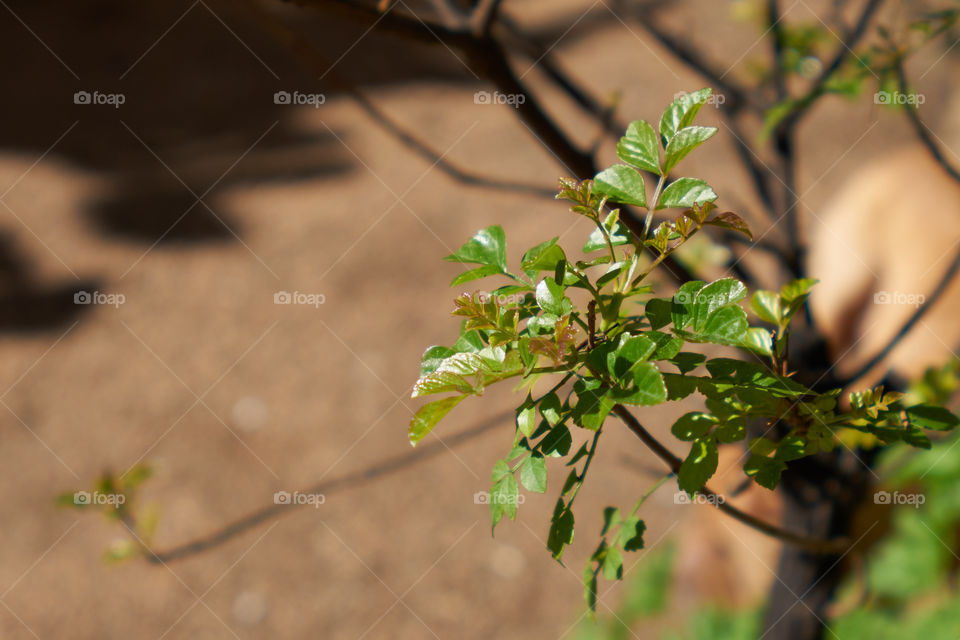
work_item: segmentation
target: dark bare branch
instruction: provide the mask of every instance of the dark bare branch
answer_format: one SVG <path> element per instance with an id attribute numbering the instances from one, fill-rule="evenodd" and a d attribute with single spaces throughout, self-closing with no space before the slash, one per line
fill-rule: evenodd
<path id="1" fill-rule="evenodd" d="M 851 546 L 848 538 L 839 538 L 828 540 L 813 539 L 787 531 L 737 509 L 705 486 L 699 493 L 716 499 L 709 501 L 721 511 L 739 521 L 765 534 L 803 549 L 811 553 L 828 555 L 844 552 Z M 682 461 L 671 452 L 645 429 L 633 415 L 623 405 L 615 405 L 613 411 L 644 444 L 658 457 L 665 462 L 673 473 L 678 474 Z"/>
<path id="2" fill-rule="evenodd" d="M 424 444 L 413 451 L 387 459 L 368 468 L 319 483 L 303 490 L 302 493 L 323 494 L 357 488 L 389 475 L 405 470 L 486 433 L 514 416 L 514 410 L 506 411 L 443 440 Z M 305 504 L 272 504 L 261 508 L 207 535 L 190 542 L 178 545 L 167 550 L 146 553 L 145 558 L 152 563 L 168 563 L 198 554 L 221 545 L 270 519 L 288 514 Z"/>

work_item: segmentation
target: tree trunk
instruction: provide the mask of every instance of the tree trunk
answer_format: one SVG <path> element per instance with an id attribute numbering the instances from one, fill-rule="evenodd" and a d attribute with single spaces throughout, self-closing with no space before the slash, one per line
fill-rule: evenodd
<path id="1" fill-rule="evenodd" d="M 783 525 L 786 529 L 821 539 L 847 537 L 857 546 L 855 516 L 869 498 L 873 485 L 871 467 L 874 462 L 876 450 L 852 452 L 842 445 L 832 452 L 797 460 L 783 473 L 780 485 L 783 497 Z M 777 579 L 772 586 L 764 626 L 764 640 L 817 640 L 822 637 L 826 622 L 826 609 L 850 565 L 849 549 L 844 555 L 822 555 L 810 554 L 790 545 L 785 545 L 778 562 Z"/>
<path id="2" fill-rule="evenodd" d="M 856 513 L 865 500 L 869 499 L 875 451 L 852 451 L 839 444 L 833 452 L 820 454 L 791 462 L 782 475 L 780 485 L 783 502 L 783 526 L 788 530 L 819 539 L 851 536 Z M 771 589 L 764 625 L 764 640 L 818 640 L 822 637 L 826 622 L 826 609 L 847 571 L 849 557 L 837 555 L 822 555 L 810 554 L 790 545 L 785 545 L 776 568 L 777 577 Z M 792 357 L 799 381 L 821 391 L 839 385 L 830 374 L 831 370 L 823 342 L 818 336 L 809 341 L 810 334 L 801 333 Z"/>

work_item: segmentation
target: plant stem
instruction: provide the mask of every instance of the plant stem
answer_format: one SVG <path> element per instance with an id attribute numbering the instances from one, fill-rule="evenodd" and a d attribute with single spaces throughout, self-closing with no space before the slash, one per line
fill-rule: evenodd
<path id="1" fill-rule="evenodd" d="M 653 217 L 654 211 L 656 209 L 662 189 L 666 179 L 666 175 L 660 176 L 651 201 L 650 202 L 644 224 L 644 233 L 642 241 L 645 241 L 649 236 L 649 232 Z"/>

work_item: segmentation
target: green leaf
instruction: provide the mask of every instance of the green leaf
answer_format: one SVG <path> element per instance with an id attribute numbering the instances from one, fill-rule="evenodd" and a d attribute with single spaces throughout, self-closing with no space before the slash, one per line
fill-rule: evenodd
<path id="1" fill-rule="evenodd" d="M 540 442 L 538 448 L 544 456 L 559 457 L 567 455 L 572 445 L 572 437 L 569 428 L 562 424 L 552 428 Z"/>
<path id="2" fill-rule="evenodd" d="M 807 441 L 801 436 L 797 434 L 793 434 L 785 437 L 778 443 L 774 457 L 778 460 L 785 462 L 795 460 L 816 452 L 815 449 L 813 451 L 809 450 Z"/>
<path id="3" fill-rule="evenodd" d="M 572 543 L 574 536 L 574 527 L 575 523 L 573 513 L 567 506 L 562 499 L 558 499 L 551 520 L 551 524 L 548 535 L 547 546 L 555 560 L 561 561 L 563 552 L 566 545 Z"/>
<path id="4" fill-rule="evenodd" d="M 645 336 L 634 336 L 624 333 L 621 337 L 620 342 L 615 351 L 609 353 L 607 358 L 608 370 L 615 378 L 620 379 L 625 377 L 634 365 L 647 360 L 655 351 L 656 345 L 651 339 Z"/>
<path id="5" fill-rule="evenodd" d="M 635 551 L 643 549 L 644 544 L 643 537 L 646 528 L 644 521 L 635 516 L 630 516 L 624 520 L 618 533 L 619 542 L 624 551 Z"/>
<path id="6" fill-rule="evenodd" d="M 675 437 L 683 441 L 693 441 L 706 435 L 717 423 L 717 419 L 713 416 L 709 414 L 701 412 L 690 412 L 680 417 L 671 427 L 671 431 Z"/>
<path id="7" fill-rule="evenodd" d="M 421 368 L 420 375 L 425 376 L 431 373 L 437 369 L 444 359 L 456 353 L 454 349 L 442 346 L 430 346 L 423 354 L 421 360 Z"/>
<path id="8" fill-rule="evenodd" d="M 683 375 L 692 371 L 702 364 L 706 360 L 706 356 L 700 353 L 686 352 L 681 352 L 672 358 L 671 360 L 678 368 Z"/>
<path id="9" fill-rule="evenodd" d="M 515 349 L 508 352 L 499 347 L 495 350 L 485 349 L 479 353 L 457 353 L 444 359 L 434 371 L 418 379 L 414 386 L 411 396 L 415 398 L 436 393 L 453 392 L 464 394 L 480 394 L 487 385 L 522 373 L 523 365 L 520 355 Z M 500 358 L 490 357 L 498 354 Z"/>
<path id="10" fill-rule="evenodd" d="M 957 426 L 960 421 L 953 413 L 942 407 L 926 404 L 911 406 L 905 410 L 911 424 L 929 430 L 945 431 L 950 430 Z"/>
<path id="11" fill-rule="evenodd" d="M 668 391 L 668 399 L 672 401 L 684 399 L 698 389 L 698 378 L 693 376 L 688 376 L 668 373 L 663 375 L 664 380 Z"/>
<path id="12" fill-rule="evenodd" d="M 605 551 L 603 558 L 602 569 L 604 578 L 610 581 L 622 579 L 623 567 L 623 563 L 622 556 L 618 548 L 614 546 L 608 546 Z"/>
<path id="13" fill-rule="evenodd" d="M 662 328 L 672 321 L 672 301 L 667 299 L 659 298 L 653 298 L 648 300 L 645 306 L 645 314 L 653 330 Z"/>
<path id="14" fill-rule="evenodd" d="M 780 295 L 786 303 L 790 303 L 799 298 L 809 293 L 813 286 L 814 286 L 820 281 L 813 278 L 804 278 L 794 280 L 786 284 L 781 288 Z"/>
<path id="15" fill-rule="evenodd" d="M 562 404 L 559 398 L 555 392 L 551 392 L 542 398 L 539 404 L 540 413 L 550 426 L 554 426 L 560 422 L 562 415 Z"/>
<path id="16" fill-rule="evenodd" d="M 605 536 L 613 527 L 621 523 L 622 519 L 618 508 L 608 506 L 604 508 L 603 515 L 603 519 L 604 525 L 600 534 Z"/>
<path id="17" fill-rule="evenodd" d="M 408 435 L 411 444 L 415 445 L 433 429 L 437 423 L 445 417 L 453 407 L 466 397 L 461 395 L 441 399 L 429 403 L 421 407 L 411 420 Z"/>
<path id="18" fill-rule="evenodd" d="M 621 274 L 625 268 L 629 267 L 629 262 L 625 261 L 621 261 L 609 265 L 608 270 L 600 277 L 596 281 L 595 285 L 598 290 L 602 289 Z"/>
<path id="19" fill-rule="evenodd" d="M 694 205 L 713 201 L 718 197 L 714 191 L 704 180 L 685 177 L 676 180 L 665 188 L 657 205 L 657 209 L 676 207 L 690 208 Z"/>
<path id="20" fill-rule="evenodd" d="M 509 473 L 494 484 L 489 495 L 492 527 L 493 531 L 504 514 L 512 520 L 516 519 L 518 500 L 519 502 L 519 488 L 516 480 L 512 473 Z"/>
<path id="21" fill-rule="evenodd" d="M 716 471 L 718 464 L 718 452 L 716 441 L 710 437 L 694 439 L 690 452 L 681 465 L 678 475 L 678 483 L 680 488 L 692 496 L 703 487 Z"/>
<path id="22" fill-rule="evenodd" d="M 683 94 L 675 99 L 662 114 L 660 122 L 660 134 L 665 145 L 673 138 L 676 132 L 690 125 L 702 106 L 712 94 L 712 89 L 705 88 L 695 92 Z"/>
<path id="23" fill-rule="evenodd" d="M 759 485 L 771 490 L 775 489 L 779 483 L 780 477 L 782 473 L 787 467 L 786 463 L 780 460 L 771 459 L 761 455 L 753 454 L 748 459 L 744 466 L 744 471 L 746 475 L 753 478 Z"/>
<path id="24" fill-rule="evenodd" d="M 456 286 L 471 281 L 492 275 L 497 275 L 503 273 L 503 269 L 497 265 L 486 265 L 462 273 L 454 278 L 451 282 L 449 286 Z"/>
<path id="25" fill-rule="evenodd" d="M 570 310 L 570 302 L 564 297 L 564 285 L 558 285 L 552 277 L 547 277 L 538 284 L 536 288 L 536 300 L 541 309 L 548 313 L 559 316 L 564 314 Z"/>
<path id="26" fill-rule="evenodd" d="M 485 345 L 478 331 L 474 330 L 461 333 L 453 347 L 454 352 L 467 353 L 471 353 L 479 351 L 485 347 Z"/>
<path id="27" fill-rule="evenodd" d="M 123 474 L 120 478 L 122 485 L 129 490 L 135 488 L 150 478 L 153 474 L 153 468 L 148 464 L 138 464 Z"/>
<path id="28" fill-rule="evenodd" d="M 630 233 L 628 229 L 618 221 L 618 211 L 615 210 L 609 214 L 602 224 L 610 236 L 611 244 L 613 247 L 629 244 L 630 240 Z M 582 248 L 583 253 L 590 253 L 594 251 L 607 249 L 607 243 L 603 233 L 598 227 L 590 235 L 587 241 Z"/>
<path id="29" fill-rule="evenodd" d="M 517 410 L 517 414 L 516 421 L 518 430 L 526 437 L 531 437 L 535 430 L 536 426 L 536 410 L 531 397 L 528 395 L 525 401 Z"/>
<path id="30" fill-rule="evenodd" d="M 664 175 L 668 173 L 685 157 L 693 150 L 712 136 L 718 131 L 715 127 L 690 126 L 679 130 L 670 140 L 666 147 L 663 168 Z"/>
<path id="31" fill-rule="evenodd" d="M 742 282 L 732 278 L 725 278 L 706 285 L 699 290 L 694 298 L 693 317 L 693 329 L 698 332 L 704 329 L 708 319 L 715 311 L 723 307 L 736 303 L 745 298 L 747 291 Z"/>
<path id="32" fill-rule="evenodd" d="M 507 476 L 512 474 L 509 466 L 505 460 L 498 460 L 494 465 L 491 471 L 491 483 L 495 484 Z"/>
<path id="33" fill-rule="evenodd" d="M 766 456 L 773 452 L 776 448 L 776 443 L 766 438 L 759 437 L 751 439 L 748 446 L 750 452 L 759 456 Z"/>
<path id="34" fill-rule="evenodd" d="M 565 260 L 566 256 L 562 248 L 557 244 L 558 238 L 556 237 L 529 249 L 523 256 L 521 262 L 521 268 L 526 272 L 533 273 L 543 271 L 555 271 L 557 264 L 561 260 Z"/>
<path id="35" fill-rule="evenodd" d="M 762 328 L 753 327 L 748 329 L 744 342 L 744 346 L 754 352 L 768 357 L 772 355 L 772 337 L 769 331 Z"/>
<path id="36" fill-rule="evenodd" d="M 698 339 L 720 344 L 736 346 L 742 344 L 745 339 L 748 326 L 746 314 L 739 306 L 729 306 L 718 309 L 710 316 L 702 330 L 698 335 Z"/>
<path id="37" fill-rule="evenodd" d="M 751 308 L 760 320 L 779 326 L 781 315 L 781 306 L 780 297 L 777 293 L 766 290 L 757 290 L 753 295 L 751 299 Z"/>
<path id="38" fill-rule="evenodd" d="M 632 372 L 634 383 L 634 388 L 626 392 L 616 391 L 613 396 L 619 403 L 638 406 L 650 406 L 663 403 L 667 400 L 667 389 L 662 375 L 655 365 L 649 362 L 640 362 L 633 367 Z"/>
<path id="39" fill-rule="evenodd" d="M 601 385 L 600 381 L 595 379 L 579 379 L 574 385 L 574 390 L 577 395 L 577 403 L 573 410 L 573 416 L 576 424 L 589 430 L 595 431 L 600 428 L 616 402 L 610 395 L 610 389 Z"/>
<path id="40" fill-rule="evenodd" d="M 715 430 L 714 435 L 719 443 L 729 444 L 743 440 L 746 436 L 746 424 L 745 419 L 741 416 L 733 416 Z"/>
<path id="41" fill-rule="evenodd" d="M 929 438 L 921 428 L 913 426 L 910 426 L 903 435 L 903 441 L 911 446 L 928 450 L 932 448 L 932 444 Z"/>
<path id="42" fill-rule="evenodd" d="M 544 493 L 547 486 L 547 472 L 544 458 L 536 454 L 525 459 L 520 468 L 520 481 L 527 490 L 538 493 Z"/>
<path id="43" fill-rule="evenodd" d="M 504 231 L 498 224 L 478 231 L 472 238 L 453 254 L 446 256 L 444 260 L 463 263 L 473 263 L 485 265 L 496 265 L 502 273 L 507 271 L 506 252 L 506 243 Z"/>
<path id="44" fill-rule="evenodd" d="M 596 611 L 597 599 L 597 575 L 589 561 L 583 570 L 582 576 L 582 580 L 584 588 L 584 596 L 588 607 L 588 611 L 592 615 Z"/>
<path id="45" fill-rule="evenodd" d="M 684 329 L 690 322 L 693 318 L 693 310 L 697 292 L 704 287 L 704 282 L 698 280 L 694 281 L 689 281 L 680 286 L 673 298 L 673 303 L 671 307 L 671 313 L 672 319 L 675 329 Z"/>
<path id="46" fill-rule="evenodd" d="M 683 346 L 684 342 L 682 338 L 657 331 L 651 331 L 645 334 L 656 343 L 656 351 L 652 357 L 656 360 L 669 360 L 675 357 Z"/>
<path id="47" fill-rule="evenodd" d="M 659 149 L 656 133 L 651 125 L 644 120 L 630 122 L 625 134 L 620 140 L 617 146 L 617 155 L 623 162 L 661 176 Z"/>
<path id="48" fill-rule="evenodd" d="M 645 207 L 647 206 L 644 180 L 641 174 L 633 168 L 625 165 L 615 165 L 597 174 L 594 180 L 594 192 L 607 196 L 611 201 Z"/>

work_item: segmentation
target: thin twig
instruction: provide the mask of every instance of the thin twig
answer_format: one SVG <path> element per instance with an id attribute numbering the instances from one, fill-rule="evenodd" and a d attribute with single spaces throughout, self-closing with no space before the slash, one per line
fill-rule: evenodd
<path id="1" fill-rule="evenodd" d="M 611 108 L 602 104 L 586 89 L 573 80 L 556 62 L 548 47 L 524 33 L 516 23 L 505 14 L 498 19 L 498 23 L 511 38 L 509 45 L 514 46 L 532 61 L 536 62 L 536 66 L 542 71 L 585 112 L 592 117 L 609 133 L 618 135 L 626 129 L 626 124 L 618 122 L 612 117 Z"/>
<path id="2" fill-rule="evenodd" d="M 373 122 L 431 165 L 462 184 L 511 192 L 522 193 L 551 198 L 555 193 L 554 189 L 515 181 L 485 176 L 463 169 L 445 158 L 444 154 L 438 152 L 390 117 L 364 92 L 346 77 L 335 70 L 319 49 L 299 33 L 289 28 L 253 2 L 246 2 L 246 7 L 255 18 L 256 24 L 262 28 L 291 51 L 305 68 L 312 73 L 323 76 L 333 87 L 342 91 L 357 103 Z"/>
<path id="3" fill-rule="evenodd" d="M 371 467 L 322 482 L 300 492 L 306 494 L 329 494 L 336 490 L 345 490 L 360 487 L 385 476 L 395 474 L 480 436 L 497 426 L 516 412 L 509 410 L 501 413 L 479 424 L 440 441 L 424 444 L 411 452 L 390 458 Z M 167 563 L 198 554 L 223 544 L 271 518 L 287 514 L 306 504 L 286 504 L 267 505 L 205 536 L 163 551 L 155 552 L 144 556 L 150 563 Z"/>
<path id="4" fill-rule="evenodd" d="M 831 61 L 825 68 L 815 84 L 809 89 L 805 95 L 795 101 L 789 112 L 785 115 L 778 126 L 792 129 L 807 112 L 814 102 L 826 92 L 827 84 L 849 56 L 854 55 L 852 50 L 859 42 L 865 34 L 871 19 L 885 0 L 868 0 L 860 14 L 855 26 L 848 30 L 840 40 L 841 44 Z"/>
<path id="5" fill-rule="evenodd" d="M 960 183 L 960 172 L 947 160 L 939 146 L 930 133 L 928 128 L 922 121 L 919 116 L 916 105 L 907 100 L 903 110 L 914 129 L 915 133 L 934 159 L 947 174 Z M 897 56 L 895 65 L 898 77 L 900 95 L 907 96 L 908 85 L 902 57 Z"/>
<path id="6" fill-rule="evenodd" d="M 713 500 L 709 500 L 716 508 L 737 520 L 767 535 L 799 547 L 811 553 L 829 555 L 843 553 L 851 546 L 849 538 L 838 538 L 827 540 L 815 539 L 793 533 L 759 519 L 732 506 L 721 496 L 705 486 L 699 492 Z M 645 429 L 633 415 L 622 405 L 614 405 L 613 412 L 620 417 L 632 432 L 658 457 L 665 462 L 673 473 L 679 474 L 682 461 L 671 452 Z"/>
<path id="7" fill-rule="evenodd" d="M 934 289 L 921 305 L 901 327 L 895 336 L 889 341 L 885 347 L 846 379 L 843 386 L 847 386 L 863 377 L 886 357 L 906 336 L 940 298 L 960 270 L 960 249 L 958 249 L 946 271 Z"/>
<path id="8" fill-rule="evenodd" d="M 778 101 L 784 100 L 788 96 L 783 56 L 784 52 L 784 33 L 779 0 L 767 0 L 768 25 L 772 36 L 771 41 L 773 56 L 773 79 Z"/>
<path id="9" fill-rule="evenodd" d="M 699 54 L 696 48 L 662 28 L 654 19 L 654 12 L 648 10 L 642 11 L 638 9 L 631 12 L 633 18 L 651 35 L 678 59 L 702 77 L 725 96 L 723 108 L 731 113 L 735 113 L 745 107 L 761 115 L 767 106 L 757 102 L 750 92 L 726 78 L 726 74 L 714 66 Z"/>

